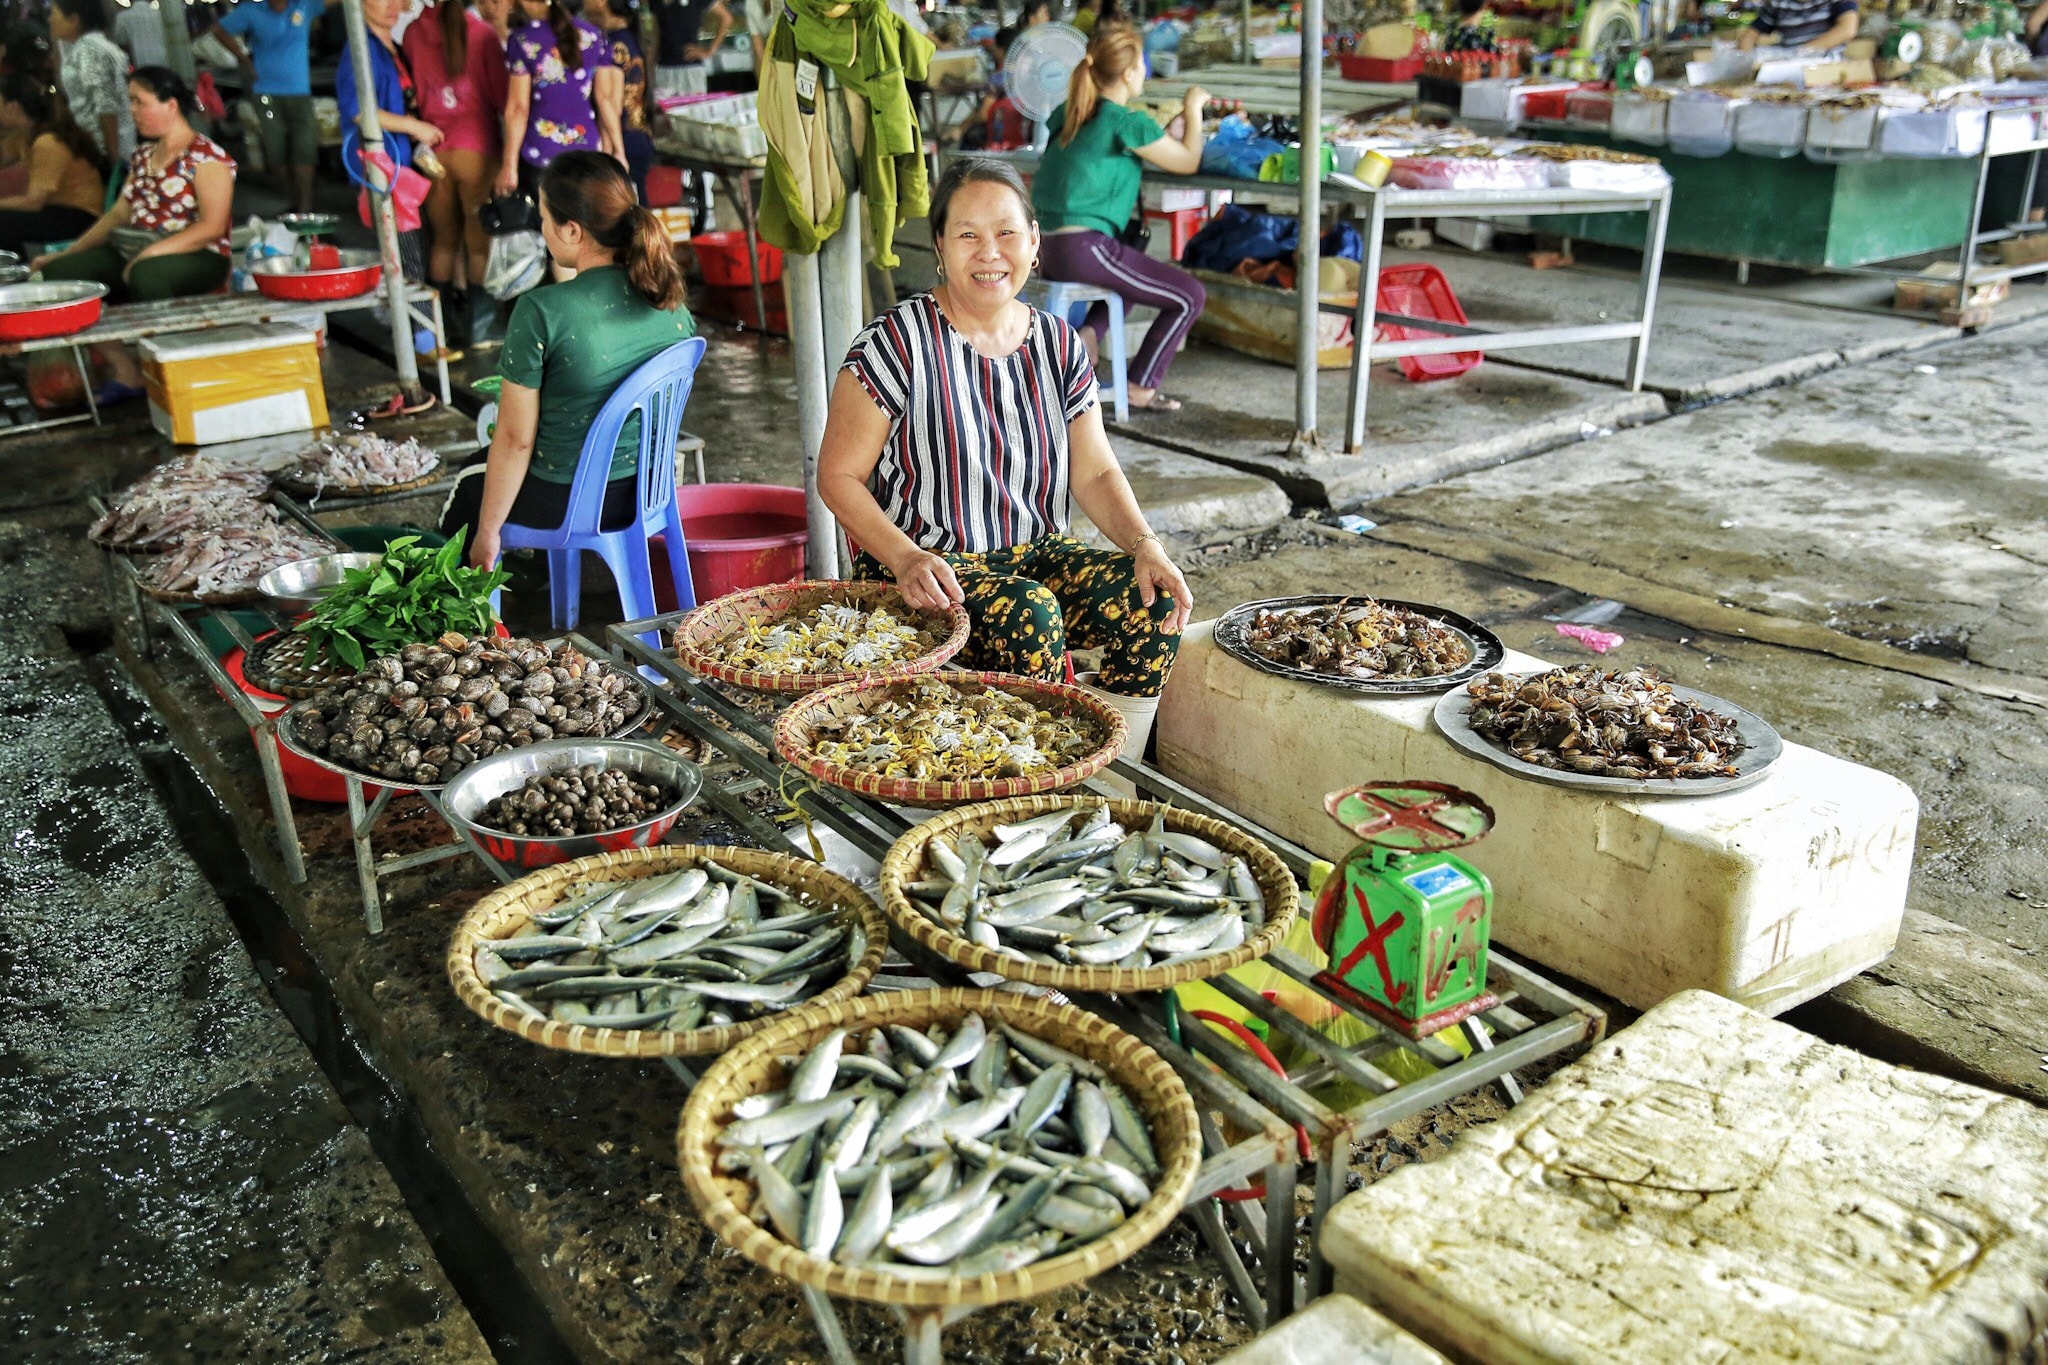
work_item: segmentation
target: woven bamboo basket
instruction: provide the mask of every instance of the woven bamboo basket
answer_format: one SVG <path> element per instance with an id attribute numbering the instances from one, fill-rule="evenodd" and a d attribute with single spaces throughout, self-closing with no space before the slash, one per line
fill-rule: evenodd
<path id="1" fill-rule="evenodd" d="M 1128 733 L 1124 718 L 1113 708 L 1079 687 L 1008 674 L 967 672 L 947 674 L 942 681 L 958 687 L 995 687 L 1060 715 L 1079 714 L 1093 721 L 1106 738 L 1092 753 L 1049 773 L 1030 777 L 960 780 L 928 780 L 886 776 L 823 760 L 814 750 L 821 720 L 869 710 L 889 695 L 910 690 L 907 680 L 888 682 L 860 681 L 838 685 L 803 698 L 785 711 L 773 730 L 775 749 L 784 759 L 820 781 L 893 804 L 933 808 L 1060 791 L 1091 778 L 1121 752 Z"/>
<path id="2" fill-rule="evenodd" d="M 673 642 L 678 660 L 694 674 L 761 691 L 806 693 L 859 679 L 882 680 L 914 676 L 935 670 L 956 655 L 968 640 L 970 625 L 965 607 L 955 604 L 943 613 L 921 612 L 908 607 L 892 583 L 821 580 L 772 584 L 728 594 L 689 612 L 676 626 Z M 812 612 L 826 603 L 843 603 L 871 611 L 886 607 L 896 615 L 946 632 L 935 650 L 917 658 L 883 664 L 870 669 L 811 674 L 764 673 L 724 663 L 713 653 L 713 646 L 749 625 Z"/>
<path id="3" fill-rule="evenodd" d="M 1151 802 L 1093 797 L 1033 796 L 966 806 L 917 825 L 894 844 L 881 865 L 880 884 L 883 907 L 893 921 L 918 942 L 964 968 L 1067 991 L 1122 993 L 1161 990 L 1183 982 L 1214 977 L 1265 955 L 1283 942 L 1299 908 L 1299 892 L 1292 874 L 1271 848 L 1235 827 L 1201 814 Z M 988 841 L 995 825 L 1020 822 L 1070 806 L 1089 807 L 1106 805 L 1113 819 L 1126 829 L 1143 830 L 1162 809 L 1167 829 L 1195 835 L 1245 859 L 1266 899 L 1266 923 L 1237 948 L 1173 966 L 1137 969 L 1080 965 L 1049 965 L 992 951 L 936 924 L 913 905 L 903 887 L 921 878 L 931 839 L 967 830 Z"/>
<path id="4" fill-rule="evenodd" d="M 528 875 L 481 898 L 457 926 L 448 950 L 447 969 L 462 1003 L 490 1023 L 544 1047 L 605 1057 L 693 1056 L 714 1053 L 792 1017 L 787 1012 L 729 1025 L 684 1031 L 624 1030 L 531 1019 L 499 1001 L 476 973 L 473 956 L 477 946 L 509 935 L 532 912 L 555 904 L 569 885 L 590 879 L 634 880 L 692 866 L 708 858 L 730 869 L 797 892 L 817 907 L 843 906 L 855 913 L 867 938 L 867 951 L 847 975 L 805 1003 L 809 1006 L 826 1005 L 856 996 L 880 967 L 888 942 L 888 924 L 878 907 L 853 884 L 818 865 L 789 856 L 736 847 L 680 845 L 606 853 L 559 864 Z"/>
<path id="5" fill-rule="evenodd" d="M 368 497 L 406 492 L 427 487 L 448 478 L 449 470 L 438 464 L 426 474 L 413 479 L 384 484 L 346 483 L 335 481 L 320 482 L 302 477 L 293 472 L 280 472 L 273 475 L 273 484 L 289 495 L 303 499 L 335 498 L 340 499 Z"/>
<path id="6" fill-rule="evenodd" d="M 735 1047 L 710 1067 L 683 1108 L 677 1136 L 678 1156 L 686 1186 L 703 1217 L 717 1235 L 749 1259 L 785 1279 L 874 1303 L 927 1308 L 981 1306 L 1029 1298 L 1084 1281 L 1122 1262 L 1158 1235 L 1182 1209 L 1202 1158 L 1195 1106 L 1182 1081 L 1154 1051 L 1111 1023 L 1076 1007 L 1004 992 L 950 989 L 882 995 L 809 1006 Z M 785 1082 L 777 1054 L 802 1053 L 831 1030 L 895 1024 L 923 1027 L 941 1021 L 952 1027 L 970 1011 L 998 1019 L 1095 1062 L 1129 1095 L 1146 1122 L 1163 1170 L 1150 1199 L 1110 1233 L 1075 1250 L 1008 1273 L 942 1280 L 912 1280 L 864 1267 L 822 1261 L 789 1244 L 750 1217 L 751 1184 L 715 1169 L 714 1137 L 728 1124 L 735 1102 Z"/>

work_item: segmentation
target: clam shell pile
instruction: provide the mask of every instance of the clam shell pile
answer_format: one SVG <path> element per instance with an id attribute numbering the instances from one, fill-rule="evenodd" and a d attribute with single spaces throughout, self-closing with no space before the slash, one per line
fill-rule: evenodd
<path id="1" fill-rule="evenodd" d="M 1589 664 L 1517 678 L 1495 672 L 1469 684 L 1471 729 L 1528 763 L 1566 771 L 1633 780 L 1736 777 L 1734 761 L 1748 746 L 1739 736 L 1737 720 L 1677 694 L 1666 681 L 1645 670 L 1609 671 Z"/>
<path id="2" fill-rule="evenodd" d="M 915 659 L 932 652 L 945 639 L 945 633 L 883 609 L 868 610 L 851 604 L 826 602 L 808 614 L 766 619 L 754 618 L 735 631 L 700 648 L 703 654 L 723 664 L 764 674 L 797 675 L 851 672 Z"/>
<path id="3" fill-rule="evenodd" d="M 519 837 L 559 838 L 606 833 L 646 822 L 675 802 L 678 792 L 660 782 L 643 780 L 628 771 L 588 764 L 572 769 L 534 774 L 518 787 L 488 802 L 475 823 Z"/>
<path id="4" fill-rule="evenodd" d="M 802 1056 L 782 1057 L 783 1087 L 744 1097 L 716 1138 L 721 1169 L 744 1172 L 755 1187 L 755 1221 L 815 1258 L 862 1266 L 906 1279 L 942 1279 L 1011 1272 L 1107 1235 L 1150 1198 L 1162 1171 L 1146 1122 L 1133 1101 L 1098 1065 L 1004 1022 L 969 1013 L 955 1030 L 894 1025 L 855 1033 L 835 1028 Z"/>
<path id="5" fill-rule="evenodd" d="M 1059 714 L 993 686 L 926 679 L 898 686 L 866 710 L 822 716 L 812 722 L 814 752 L 827 762 L 884 776 L 931 781 L 1011 778 L 1045 775 L 1094 753 L 1105 742 L 1099 726 L 1085 714 Z"/>
<path id="6" fill-rule="evenodd" d="M 1388 605 L 1369 598 L 1358 598 L 1311 608 L 1259 611 L 1246 634 L 1246 646 L 1266 659 L 1303 670 L 1356 679 L 1386 679 L 1432 677 L 1456 671 L 1472 660 L 1471 648 L 1458 633 L 1410 609 Z"/>
<path id="7" fill-rule="evenodd" d="M 637 686 L 620 671 L 569 646 L 517 639 L 505 641 L 472 639 L 450 631 L 431 644 L 408 645 L 397 654 L 380 658 L 345 684 L 322 691 L 291 709 L 295 739 L 335 762 L 373 776 L 422 785 L 442 784 L 473 762 L 502 750 L 552 738 L 612 735 L 644 705 Z"/>

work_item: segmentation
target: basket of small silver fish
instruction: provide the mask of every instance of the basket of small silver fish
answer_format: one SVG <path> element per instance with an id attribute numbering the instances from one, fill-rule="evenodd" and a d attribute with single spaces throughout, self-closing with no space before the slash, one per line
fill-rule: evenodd
<path id="1" fill-rule="evenodd" d="M 690 611 L 676 626 L 673 642 L 678 660 L 693 673 L 755 690 L 804 693 L 854 680 L 907 677 L 936 670 L 964 647 L 971 629 L 965 608 L 956 604 L 944 612 L 924 612 L 906 606 L 896 585 L 878 582 L 804 581 L 766 585 L 729 594 Z"/>
<path id="2" fill-rule="evenodd" d="M 864 680 L 835 686 L 803 698 L 785 711 L 774 729 L 775 750 L 785 759 L 818 780 L 891 803 L 923 807 L 939 807 L 1059 791 L 1093 777 L 1122 749 L 1128 731 L 1120 713 L 1079 687 L 1001 673 L 950 673 L 895 682 Z"/>
<path id="3" fill-rule="evenodd" d="M 1274 851 L 1242 831 L 1207 816 L 1146 801 L 1031 796 L 965 807 L 917 825 L 894 845 L 881 864 L 881 898 L 890 919 L 925 946 L 963 967 L 1069 991 L 1127 992 L 1156 990 L 1221 974 L 1264 955 L 1283 941 L 1299 907 L 1297 883 Z"/>
<path id="4" fill-rule="evenodd" d="M 811 862 L 758 850 L 684 845 L 601 854 L 548 868 L 487 894 L 459 923 L 448 951 L 448 972 L 462 1003 L 489 1022 L 544 1047 L 610 1057 L 686 1056 L 719 1052 L 797 1008 L 848 999 L 863 989 L 883 962 L 888 923 L 874 903 L 851 883 Z"/>
<path id="5" fill-rule="evenodd" d="M 1106 1020 L 1070 1005 L 994 991 L 946 990 L 882 995 L 809 1008 L 737 1045 L 708 1070 L 683 1109 L 677 1140 L 684 1181 L 707 1224 L 742 1255 L 786 1279 L 869 1302 L 915 1307 L 981 1306 L 1032 1297 L 1090 1279 L 1140 1250 L 1181 1211 L 1202 1156 L 1196 1111 L 1183 1082 L 1155 1052 Z"/>

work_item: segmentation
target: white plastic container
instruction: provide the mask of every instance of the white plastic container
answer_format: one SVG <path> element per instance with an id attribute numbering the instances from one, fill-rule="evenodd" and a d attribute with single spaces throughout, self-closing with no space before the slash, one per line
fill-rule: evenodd
<path id="1" fill-rule="evenodd" d="M 1161 763 L 1170 776 L 1333 861 L 1355 843 L 1320 808 L 1324 793 L 1370 780 L 1431 779 L 1472 790 L 1494 807 L 1499 825 L 1465 854 L 1492 878 L 1497 893 L 1494 935 L 1508 949 L 1634 1006 L 1648 1007 L 1679 990 L 1704 987 L 1772 1015 L 1813 997 L 1888 956 L 1897 938 L 1911 866 L 1918 802 L 1909 787 L 1888 775 L 1791 743 L 1763 781 L 1731 793 L 1686 799 L 1612 798 L 1518 777 L 1454 749 L 1432 725 L 1433 696 L 1380 699 L 1275 677 L 1243 664 L 1214 645 L 1210 622 L 1189 627 L 1160 707 L 1156 731 Z M 1510 653 L 1503 669 L 1522 673 L 1549 666 L 1532 656 Z"/>
<path id="2" fill-rule="evenodd" d="M 1670 100 L 1663 98 L 1648 98 L 1636 92 L 1619 92 L 1613 100 L 1610 130 L 1614 137 L 1649 145 L 1665 145 L 1668 136 L 1667 123 Z"/>
<path id="3" fill-rule="evenodd" d="M 1786 158 L 1798 155 L 1806 143 L 1809 109 L 1808 105 L 1769 101 L 1754 101 L 1743 106 L 1736 113 L 1734 124 L 1735 147 L 1746 153 L 1764 157 Z"/>
<path id="4" fill-rule="evenodd" d="M 1813 106 L 1808 122 L 1806 146 L 1832 152 L 1868 152 L 1876 145 L 1881 117 L 1886 112 L 1881 106 L 1865 105 L 1852 106 L 1824 101 Z"/>
<path id="5" fill-rule="evenodd" d="M 1504 77 L 1467 82 L 1460 89 L 1460 118 L 1496 124 L 1506 124 L 1512 121 L 1511 110 L 1513 81 Z"/>
<path id="6" fill-rule="evenodd" d="M 1995 110 L 1990 113 L 1986 135 L 1989 153 L 1994 156 L 2007 153 L 2036 139 L 2038 132 L 2038 114 L 2030 110 Z"/>
<path id="7" fill-rule="evenodd" d="M 1885 155 L 1912 158 L 1948 158 L 1976 156 L 1983 150 L 1988 120 L 1987 110 L 1968 108 L 1897 110 L 1881 123 L 1879 148 Z"/>
<path id="8" fill-rule="evenodd" d="M 1701 92 L 1681 92 L 1670 101 L 1667 122 L 1668 143 L 1675 152 L 1696 157 L 1711 157 L 1725 154 L 1734 147 L 1734 123 L 1737 112 L 1748 104 L 1748 100 Z"/>
<path id="9" fill-rule="evenodd" d="M 1626 193 L 1653 193 L 1670 184 L 1670 176 L 1660 165 L 1586 160 L 1547 163 L 1551 186 L 1561 188 L 1589 189 Z"/>

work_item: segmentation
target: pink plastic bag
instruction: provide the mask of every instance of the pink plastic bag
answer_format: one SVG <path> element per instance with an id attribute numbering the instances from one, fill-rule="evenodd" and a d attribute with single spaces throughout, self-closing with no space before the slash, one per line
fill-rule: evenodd
<path id="1" fill-rule="evenodd" d="M 422 226 L 421 208 L 432 187 L 432 181 L 409 167 L 395 168 L 388 154 L 380 151 L 362 156 L 366 167 L 378 170 L 392 187 L 391 193 L 398 231 L 404 232 L 417 230 Z M 369 190 L 359 191 L 359 214 L 364 227 L 375 226 Z"/>

